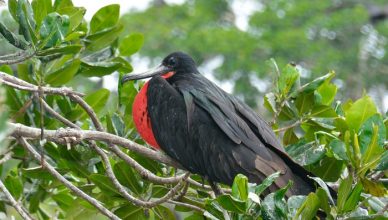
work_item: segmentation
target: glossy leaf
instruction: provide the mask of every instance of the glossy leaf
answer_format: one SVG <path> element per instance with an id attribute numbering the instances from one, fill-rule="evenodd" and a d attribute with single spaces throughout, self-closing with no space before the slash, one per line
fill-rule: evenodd
<path id="1" fill-rule="evenodd" d="M 287 204 L 285 203 L 284 196 L 288 189 L 292 184 L 289 182 L 285 187 L 273 193 L 271 193 L 265 197 L 261 207 L 262 212 L 261 216 L 265 219 L 286 219 L 287 215 Z"/>
<path id="2" fill-rule="evenodd" d="M 140 194 L 143 190 L 143 186 L 141 182 L 139 181 L 139 177 L 137 173 L 133 169 L 133 168 L 128 165 L 124 162 L 119 162 L 114 165 L 113 169 L 115 174 L 117 178 L 121 184 L 127 187 L 136 194 Z"/>
<path id="3" fill-rule="evenodd" d="M 238 174 L 235 178 L 232 187 L 232 196 L 243 201 L 246 201 L 248 197 L 248 178 L 241 174 Z"/>
<path id="4" fill-rule="evenodd" d="M 345 142 L 344 144 L 341 140 L 335 139 L 334 139 L 330 142 L 329 146 L 330 148 L 333 152 L 336 159 L 340 160 L 344 160 L 348 161 L 349 159 L 346 153 L 346 151 Z"/>
<path id="5" fill-rule="evenodd" d="M 91 35 L 87 36 L 86 41 L 87 45 L 87 49 L 91 51 L 97 51 L 106 47 L 116 40 L 123 29 L 123 25 L 116 25 L 116 26 L 108 28 Z"/>
<path id="6" fill-rule="evenodd" d="M 313 164 L 314 163 L 321 159 L 325 154 L 326 150 L 325 151 L 324 145 L 316 143 L 315 141 L 311 142 L 299 141 L 301 142 L 286 147 L 286 150 L 289 155 L 300 164 L 304 166 L 305 165 Z"/>
<path id="7" fill-rule="evenodd" d="M 386 129 L 382 118 L 380 114 L 375 114 L 366 120 L 361 126 L 358 133 L 360 148 L 362 154 L 364 154 L 371 142 L 373 135 L 373 125 L 377 126 L 378 129 L 377 134 L 377 143 L 376 143 L 379 147 L 383 147 L 384 143 L 385 140 L 386 142 Z"/>
<path id="8" fill-rule="evenodd" d="M 288 64 L 282 71 L 277 83 L 277 88 L 281 94 L 285 96 L 286 95 L 289 93 L 294 84 L 299 78 L 299 73 L 295 66 Z"/>
<path id="9" fill-rule="evenodd" d="M 45 78 L 45 82 L 53 86 L 59 86 L 64 84 L 70 81 L 77 72 L 79 68 L 80 64 L 80 60 L 79 59 L 75 59 L 70 62 L 66 64 L 60 69 L 48 74 Z"/>
<path id="10" fill-rule="evenodd" d="M 317 91 L 321 96 L 322 98 L 321 103 L 324 105 L 331 105 L 331 104 L 333 101 L 337 92 L 337 86 L 329 82 L 331 80 L 326 80 L 317 90 Z"/>
<path id="11" fill-rule="evenodd" d="M 4 181 L 4 184 L 13 197 L 15 197 L 15 199 L 19 199 L 21 196 L 23 192 L 23 186 L 20 178 L 13 176 L 7 176 Z"/>
<path id="12" fill-rule="evenodd" d="M 28 44 L 25 40 L 18 36 L 14 34 L 1 22 L 0 23 L 0 32 L 1 34 L 9 43 L 18 48 L 25 50 L 28 48 Z"/>
<path id="13" fill-rule="evenodd" d="M 43 20 L 46 16 L 48 14 L 52 12 L 53 11 L 52 2 L 51 0 L 33 0 L 31 3 L 35 20 L 37 25 L 37 28 L 39 28 Z"/>
<path id="14" fill-rule="evenodd" d="M 368 118 L 377 113 L 377 110 L 375 105 L 371 98 L 368 96 L 364 96 L 351 105 L 349 109 L 345 110 L 346 121 L 349 126 L 349 128 L 355 130 L 353 131 L 357 131 L 360 127 Z"/>
<path id="15" fill-rule="evenodd" d="M 120 5 L 116 4 L 111 4 L 113 5 L 108 5 L 104 7 L 99 9 L 93 16 L 90 23 L 90 30 L 92 34 L 110 27 L 114 26 L 118 21 L 120 9 Z"/>
<path id="16" fill-rule="evenodd" d="M 110 91 L 106 89 L 101 89 L 87 95 L 83 98 L 93 109 L 96 113 L 100 112 L 104 107 L 109 97 L 110 93 Z M 70 117 L 72 120 L 76 120 L 81 119 L 87 116 L 87 113 L 79 106 L 78 105 L 72 113 L 71 113 Z"/>
<path id="17" fill-rule="evenodd" d="M 142 46 L 144 42 L 144 38 L 142 34 L 138 33 L 134 33 L 127 36 L 120 42 L 120 46 L 119 49 L 121 54 L 125 56 L 129 56 L 139 51 Z"/>
<path id="18" fill-rule="evenodd" d="M 106 175 L 96 174 L 91 174 L 89 177 L 89 178 L 94 184 L 100 188 L 101 192 L 110 196 L 120 196 L 120 194 L 115 187 L 108 177 L 104 176 Z"/>
<path id="19" fill-rule="evenodd" d="M 307 93 L 311 92 L 315 90 L 320 86 L 328 79 L 332 78 L 335 75 L 334 72 L 331 72 L 323 76 L 319 77 L 308 83 L 304 85 L 292 94 L 292 96 L 294 96 L 298 93 Z"/>
<path id="20" fill-rule="evenodd" d="M 82 45 L 78 45 L 74 44 L 75 45 L 70 45 L 55 47 L 47 49 L 37 52 L 37 55 L 42 56 L 46 56 L 59 54 L 63 55 L 64 54 L 76 54 L 81 50 L 83 46 Z"/>
<path id="21" fill-rule="evenodd" d="M 66 7 L 59 9 L 57 12 L 62 15 L 67 15 L 69 19 L 69 32 L 72 31 L 73 31 L 78 27 L 80 26 L 84 18 L 85 12 L 86 14 L 86 9 L 82 7 Z M 69 40 L 66 36 L 65 40 Z"/>
<path id="22" fill-rule="evenodd" d="M 46 16 L 40 29 L 40 34 L 42 38 L 48 38 L 47 45 L 46 43 L 45 47 L 50 47 L 54 46 L 60 41 L 64 40 L 67 33 L 68 33 L 69 27 L 69 17 L 66 15 L 61 15 L 56 12 L 52 12 Z"/>
<path id="23" fill-rule="evenodd" d="M 108 75 L 112 73 L 118 69 L 122 66 L 121 63 L 117 62 L 106 61 L 98 62 L 88 62 L 82 61 L 82 69 L 80 70 L 80 74 L 85 76 L 90 77 L 94 76 L 101 77 L 105 75 Z"/>
<path id="24" fill-rule="evenodd" d="M 318 211 L 320 204 L 320 203 L 319 199 L 317 195 L 313 193 L 310 193 L 306 198 L 304 202 L 299 209 L 293 219 L 299 219 L 297 218 L 306 219 L 313 219 L 315 216 L 317 211 Z"/>
<path id="25" fill-rule="evenodd" d="M 280 172 L 279 171 L 270 175 L 263 180 L 260 184 L 255 187 L 255 192 L 257 195 L 261 195 L 272 183 L 276 181 L 276 179 L 280 176 Z"/>
<path id="26" fill-rule="evenodd" d="M 233 197 L 229 195 L 220 195 L 222 196 L 218 196 L 216 200 L 223 208 L 229 211 L 235 212 L 238 213 L 245 213 L 245 211 L 247 207 L 247 202 L 242 201 Z"/>

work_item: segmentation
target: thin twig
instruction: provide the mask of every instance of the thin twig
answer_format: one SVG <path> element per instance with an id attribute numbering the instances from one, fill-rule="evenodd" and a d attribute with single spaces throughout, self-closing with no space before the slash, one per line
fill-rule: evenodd
<path id="1" fill-rule="evenodd" d="M 167 202 L 172 204 L 181 206 L 186 207 L 199 212 L 202 213 L 206 212 L 205 211 L 205 210 L 197 206 L 190 204 L 178 201 L 172 200 L 171 200 L 167 201 Z"/>
<path id="2" fill-rule="evenodd" d="M 44 160 L 41 162 L 43 162 L 42 166 L 51 174 L 57 179 L 65 185 L 68 189 L 72 190 L 75 194 L 89 202 L 92 205 L 98 209 L 101 213 L 105 215 L 109 218 L 112 219 L 119 220 L 120 218 L 118 217 L 113 213 L 104 207 L 99 201 L 92 197 L 88 195 L 84 192 L 78 188 L 69 181 L 57 171 L 48 163 Z M 25 138 L 21 136 L 17 138 L 21 144 L 25 147 L 27 151 L 29 151 L 32 155 L 37 161 L 41 161 L 41 157 L 39 153 L 27 142 Z"/>
<path id="3" fill-rule="evenodd" d="M 281 132 L 287 130 L 287 129 L 295 127 L 301 124 L 302 122 L 302 120 L 298 120 L 290 125 L 277 129 L 274 130 L 274 132 Z"/>
<path id="4" fill-rule="evenodd" d="M 11 151 L 7 152 L 6 152 L 0 160 L 0 164 L 2 164 L 6 162 L 7 161 L 12 158 L 13 152 Z"/>
<path id="5" fill-rule="evenodd" d="M 22 80 L 18 78 L 0 71 L 0 82 L 1 82 L 6 85 L 13 87 L 17 89 L 22 90 L 33 92 L 39 92 L 39 87 L 35 85 Z M 46 94 L 55 94 L 59 95 L 68 96 L 72 94 L 79 96 L 84 96 L 84 94 L 74 91 L 70 88 L 64 87 L 59 88 L 43 86 L 41 88 L 43 93 Z"/>
<path id="6" fill-rule="evenodd" d="M 22 205 L 18 203 L 5 186 L 3 182 L 0 179 L 0 189 L 2 190 L 4 194 L 11 204 L 21 216 L 24 219 L 28 220 L 32 220 L 33 219 L 30 215 L 30 214 L 26 212 Z"/>

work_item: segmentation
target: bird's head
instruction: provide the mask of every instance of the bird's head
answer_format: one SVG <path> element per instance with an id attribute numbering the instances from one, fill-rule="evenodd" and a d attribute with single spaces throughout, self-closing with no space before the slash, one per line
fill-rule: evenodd
<path id="1" fill-rule="evenodd" d="M 124 75 L 122 79 L 122 83 L 130 80 L 134 80 L 147 78 L 152 77 L 158 75 L 163 77 L 168 78 L 176 74 L 198 73 L 195 62 L 188 54 L 181 52 L 173 52 L 164 58 L 161 64 L 155 68 L 142 73 L 136 73 Z"/>

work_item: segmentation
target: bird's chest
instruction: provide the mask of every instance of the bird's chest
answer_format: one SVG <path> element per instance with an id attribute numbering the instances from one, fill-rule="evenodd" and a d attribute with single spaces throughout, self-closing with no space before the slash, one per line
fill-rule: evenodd
<path id="1" fill-rule="evenodd" d="M 133 105 L 133 109 L 132 112 L 134 123 L 138 132 L 143 139 L 149 144 L 155 148 L 160 149 L 159 145 L 155 139 L 154 133 L 152 129 L 151 120 L 148 111 L 148 101 L 147 92 L 149 85 L 150 84 L 146 83 L 139 92 L 135 98 Z"/>

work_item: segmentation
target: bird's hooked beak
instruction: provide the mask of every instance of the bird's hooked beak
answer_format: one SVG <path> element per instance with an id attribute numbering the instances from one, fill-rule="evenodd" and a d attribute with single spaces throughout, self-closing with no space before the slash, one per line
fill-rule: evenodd
<path id="1" fill-rule="evenodd" d="M 163 75 L 165 74 L 173 71 L 172 69 L 161 64 L 155 68 L 142 73 L 136 73 L 124 75 L 122 79 L 121 83 L 125 83 L 126 81 L 142 79 L 152 77 L 156 75 Z"/>

